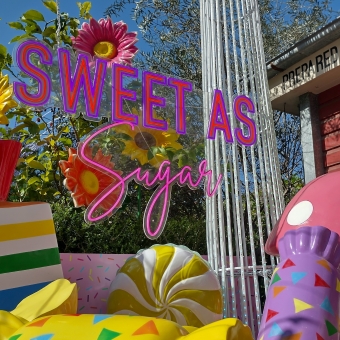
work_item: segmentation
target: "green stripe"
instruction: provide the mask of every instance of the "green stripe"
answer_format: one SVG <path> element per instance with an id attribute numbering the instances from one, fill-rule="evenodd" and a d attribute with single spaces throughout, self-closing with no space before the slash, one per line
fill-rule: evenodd
<path id="1" fill-rule="evenodd" d="M 49 249 L 39 250 L 35 251 L 22 253 L 3 256 L 0 257 L 0 274 L 32 269 L 60 264 L 60 259 L 59 252 L 58 248 L 53 248 Z"/>

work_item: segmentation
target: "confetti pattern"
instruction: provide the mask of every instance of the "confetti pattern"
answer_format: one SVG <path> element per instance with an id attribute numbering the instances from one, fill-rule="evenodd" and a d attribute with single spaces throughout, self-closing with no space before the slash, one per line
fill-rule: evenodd
<path id="1" fill-rule="evenodd" d="M 125 254 L 117 254 L 113 255 L 109 254 L 60 254 L 64 277 L 73 283 L 77 283 L 78 289 L 78 313 L 92 313 L 101 314 L 106 313 L 107 306 L 108 292 L 112 280 L 116 275 L 117 270 L 122 266 L 123 266 L 126 260 L 133 255 Z"/>
<path id="2" fill-rule="evenodd" d="M 135 254 L 80 254 L 60 253 L 61 261 L 64 274 L 64 277 L 73 283 L 77 283 L 78 289 L 78 313 L 91 313 L 102 314 L 107 312 L 107 302 L 109 294 L 109 288 L 112 281 L 115 277 L 118 269 L 123 266 L 126 260 L 131 257 L 135 256 Z M 235 281 L 236 303 L 237 309 L 235 317 L 241 319 L 242 314 L 240 297 L 238 293 L 240 290 L 240 285 L 239 278 L 236 276 Z M 255 302 L 255 298 L 253 280 L 249 280 L 249 284 L 252 298 L 251 305 L 253 308 L 253 315 L 256 315 Z M 228 310 L 232 310 L 232 302 L 230 281 L 228 282 L 229 298 L 229 305 Z M 229 259 L 227 256 L 225 264 L 229 265 Z M 234 264 L 237 265 L 237 258 L 234 256 Z M 254 328 L 257 333 L 257 325 L 255 322 Z M 207 255 L 201 256 L 207 261 Z M 250 312 L 250 307 L 248 302 L 248 315 Z M 249 256 L 248 263 L 251 264 L 251 259 Z M 232 315 L 227 316 L 232 318 Z"/>
<path id="3" fill-rule="evenodd" d="M 259 334 L 258 340 L 331 340 L 339 339 L 338 327 L 340 300 L 340 284 L 339 275 L 336 269 L 340 262 L 339 235 L 323 227 L 303 227 L 296 230 L 287 232 L 279 244 L 281 261 L 274 273 L 268 293 Z"/>

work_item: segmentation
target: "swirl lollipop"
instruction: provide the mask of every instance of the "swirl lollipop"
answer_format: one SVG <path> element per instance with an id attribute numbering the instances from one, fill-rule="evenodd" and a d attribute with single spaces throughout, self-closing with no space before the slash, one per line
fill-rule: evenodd
<path id="1" fill-rule="evenodd" d="M 127 260 L 123 267 L 121 267 L 111 285 L 108 303 L 108 313 L 148 316 L 171 320 L 183 326 L 201 327 L 222 318 L 222 294 L 220 284 L 216 275 L 207 262 L 198 254 L 184 247 L 175 246 L 176 245 L 156 245 L 148 249 L 140 251 L 137 255 Z"/>

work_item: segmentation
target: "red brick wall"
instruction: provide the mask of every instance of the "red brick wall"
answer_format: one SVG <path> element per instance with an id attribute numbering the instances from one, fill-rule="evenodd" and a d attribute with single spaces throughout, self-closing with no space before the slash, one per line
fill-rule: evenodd
<path id="1" fill-rule="evenodd" d="M 318 95 L 319 107 L 320 126 L 321 132 L 324 155 L 324 161 L 325 173 L 340 170 L 340 85 L 338 85 Z"/>

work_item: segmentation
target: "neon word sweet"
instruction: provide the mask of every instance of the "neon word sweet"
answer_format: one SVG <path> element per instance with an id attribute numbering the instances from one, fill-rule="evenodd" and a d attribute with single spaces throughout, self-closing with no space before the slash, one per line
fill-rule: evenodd
<path id="1" fill-rule="evenodd" d="M 150 199 L 145 212 L 143 222 L 145 235 L 152 239 L 159 237 L 163 230 L 166 222 L 168 213 L 172 187 L 176 183 L 181 186 L 186 185 L 192 189 L 196 189 L 205 178 L 206 184 L 206 195 L 210 197 L 214 195 L 220 184 L 222 179 L 222 175 L 219 176 L 216 183 L 212 183 L 212 171 L 207 169 L 207 164 L 206 160 L 202 160 L 198 167 L 198 178 L 194 180 L 192 174 L 193 169 L 189 166 L 185 166 L 175 175 L 171 174 L 170 161 L 164 161 L 160 166 L 156 174 L 152 175 L 148 170 L 143 172 L 141 168 L 136 169 L 124 177 L 120 176 L 117 172 L 87 157 L 85 153 L 85 149 L 88 144 L 101 133 L 121 124 L 129 124 L 132 130 L 135 126 L 131 123 L 109 123 L 98 130 L 78 146 L 78 153 L 83 162 L 96 169 L 107 174 L 116 180 L 116 181 L 96 197 L 86 210 L 85 219 L 91 223 L 100 221 L 113 214 L 116 210 L 120 208 L 126 196 L 129 182 L 133 180 L 138 183 L 149 189 L 158 186 Z M 114 192 L 118 192 L 117 197 L 111 208 L 100 215 L 96 216 L 95 212 L 103 201 Z"/>
<path id="2" fill-rule="evenodd" d="M 60 79 L 54 81 L 55 87 L 61 86 L 61 89 L 52 87 L 52 82 L 49 74 L 31 62 L 31 56 L 36 54 L 42 66 L 51 67 L 55 63 L 53 53 L 49 47 L 39 41 L 27 40 L 19 45 L 16 52 L 16 59 L 19 69 L 37 81 L 37 93 L 29 93 L 26 83 L 14 82 L 14 92 L 18 100 L 29 106 L 40 107 L 48 103 L 53 92 L 61 93 L 63 111 L 70 114 L 76 114 L 80 95 L 84 94 L 85 110 L 85 118 L 91 120 L 101 120 L 100 110 L 102 102 L 104 83 L 109 76 L 112 80 L 110 104 L 111 108 L 111 121 L 116 122 L 126 122 L 137 126 L 139 117 L 130 113 L 124 112 L 123 101 L 135 102 L 137 98 L 137 92 L 124 88 L 123 82 L 126 77 L 137 80 L 140 74 L 138 69 L 118 64 L 109 69 L 106 60 L 100 59 L 94 59 L 89 55 L 82 53 L 77 56 L 76 66 L 73 71 L 71 66 L 72 52 L 64 48 L 58 48 L 56 56 Z M 177 134 L 186 134 L 186 106 L 185 101 L 186 95 L 194 90 L 191 82 L 149 72 L 142 71 L 142 122 L 144 127 L 164 131 L 168 131 L 168 122 L 155 118 L 153 107 L 164 108 L 167 104 L 165 98 L 154 95 L 154 85 L 170 88 L 174 90 L 175 106 L 175 125 Z M 215 90 L 211 110 L 211 118 L 207 138 L 215 139 L 216 131 L 221 130 L 227 143 L 233 143 L 235 138 L 240 143 L 246 146 L 250 146 L 256 143 L 256 128 L 255 123 L 246 113 L 255 114 L 255 108 L 251 99 L 243 95 L 236 97 L 232 108 L 235 118 L 246 128 L 247 134 L 240 128 L 235 128 L 233 137 L 222 93 L 220 90 Z"/>

